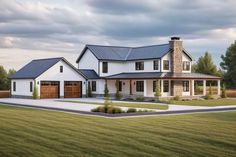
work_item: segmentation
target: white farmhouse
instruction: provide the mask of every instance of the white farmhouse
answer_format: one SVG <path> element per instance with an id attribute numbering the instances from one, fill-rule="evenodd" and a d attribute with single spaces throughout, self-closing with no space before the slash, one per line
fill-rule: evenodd
<path id="1" fill-rule="evenodd" d="M 161 97 L 172 97 L 176 96 L 185 97 L 205 96 L 208 90 L 207 85 L 217 85 L 214 95 L 220 95 L 220 77 L 196 73 L 191 73 L 192 57 L 183 47 L 182 42 L 179 37 L 172 37 L 168 44 L 156 45 L 137 47 L 104 46 L 98 45 L 86 45 L 76 62 L 78 64 L 78 68 L 74 67 L 63 58 L 35 60 L 28 64 L 11 77 L 12 81 L 11 93 L 13 97 L 32 97 L 32 87 L 35 81 L 40 92 L 39 93 L 41 98 L 77 97 L 85 97 L 88 86 L 90 84 L 93 97 L 101 97 L 104 93 L 104 85 L 106 79 L 110 95 L 112 96 L 119 90 L 123 97 L 132 97 L 141 96 L 150 98 L 154 97 L 154 93 L 157 80 L 160 80 L 161 93 Z M 118 82 L 118 89 L 116 87 L 116 82 Z"/>

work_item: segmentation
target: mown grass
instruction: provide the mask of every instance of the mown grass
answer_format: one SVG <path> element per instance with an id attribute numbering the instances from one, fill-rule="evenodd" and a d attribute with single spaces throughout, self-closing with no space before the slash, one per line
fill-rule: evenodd
<path id="1" fill-rule="evenodd" d="M 122 107 L 138 108 L 154 109 L 162 110 L 166 110 L 168 109 L 168 105 L 162 105 L 154 103 L 150 104 L 152 103 L 133 103 L 117 102 L 112 102 L 111 104 L 115 106 Z M 58 100 L 56 101 L 65 102 L 75 103 L 82 104 L 91 104 L 98 105 L 102 105 L 105 103 L 95 102 L 87 102 L 83 101 L 71 100 Z"/>
<path id="2" fill-rule="evenodd" d="M 171 102 L 169 103 L 174 104 L 181 105 L 196 106 L 211 106 L 209 107 L 217 106 L 221 106 L 236 105 L 236 99 L 214 99 L 210 100 L 197 100 L 181 101 L 177 101 L 171 100 Z"/>
<path id="3" fill-rule="evenodd" d="M 89 156 L 104 157 L 115 156 L 119 157 L 138 156 L 173 156 L 192 157 L 190 156 L 201 157 L 209 156 L 216 157 L 235 156 L 236 152 L 236 112 L 228 112 L 187 115 L 163 116 L 133 118 L 111 119 L 76 115 L 52 111 L 48 111 L 10 107 L 0 106 L 0 156 L 9 157 L 15 156 L 30 157 L 60 157 L 65 156 L 69 157 L 80 156 Z"/>

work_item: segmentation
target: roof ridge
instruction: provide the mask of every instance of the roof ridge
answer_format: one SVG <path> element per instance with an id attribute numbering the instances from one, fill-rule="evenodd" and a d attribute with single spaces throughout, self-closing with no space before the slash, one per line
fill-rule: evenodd
<path id="1" fill-rule="evenodd" d="M 49 58 L 37 59 L 31 60 L 33 61 L 46 60 L 59 59 L 64 59 L 64 57 L 55 57 L 53 58 Z"/>
<path id="2" fill-rule="evenodd" d="M 151 47 L 158 46 L 169 45 L 169 43 L 165 43 L 167 44 L 161 44 L 153 45 L 141 46 L 137 47 L 133 47 L 133 49 L 147 47 Z"/>
<path id="3" fill-rule="evenodd" d="M 106 45 L 102 45 L 90 44 L 85 45 L 88 46 L 94 46 L 107 47 L 111 47 L 124 48 L 131 48 L 133 47 L 123 46 L 118 46 Z"/>

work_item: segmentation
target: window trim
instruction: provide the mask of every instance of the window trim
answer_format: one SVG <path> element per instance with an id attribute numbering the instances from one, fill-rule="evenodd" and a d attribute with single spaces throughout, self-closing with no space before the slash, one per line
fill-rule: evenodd
<path id="1" fill-rule="evenodd" d="M 108 62 L 102 62 L 102 73 L 108 73 Z"/>
<path id="2" fill-rule="evenodd" d="M 33 92 L 33 82 L 31 80 L 30 85 L 30 92 Z"/>
<path id="3" fill-rule="evenodd" d="M 13 85 L 13 90 L 15 93 L 16 89 L 16 82 L 14 80 Z"/>
<path id="4" fill-rule="evenodd" d="M 135 62 L 135 70 L 137 71 L 144 70 L 144 61 L 139 61 Z"/>
<path id="5" fill-rule="evenodd" d="M 190 92 L 190 85 L 189 81 L 184 81 L 182 82 L 183 92 Z"/>
<path id="6" fill-rule="evenodd" d="M 96 85 L 96 81 L 90 81 L 92 82 L 91 85 L 92 83 L 91 88 L 92 92 L 96 92 L 96 88 L 97 90 Z"/>
<path id="7" fill-rule="evenodd" d="M 170 61 L 168 60 L 163 60 L 163 70 L 170 70 Z M 168 65 L 165 64 L 165 62 L 168 62 Z M 164 69 L 166 68 L 167 65 L 168 67 L 168 69 Z"/>
<path id="8" fill-rule="evenodd" d="M 159 60 L 154 60 L 153 63 L 153 70 L 159 70 Z M 156 63 L 158 64 L 155 64 Z"/>
<path id="9" fill-rule="evenodd" d="M 136 81 L 136 92 L 144 92 L 144 81 Z"/>
<path id="10" fill-rule="evenodd" d="M 183 64 L 182 70 L 185 71 L 190 71 L 190 61 L 183 61 L 182 65 Z M 188 64 L 187 65 L 187 63 L 188 63 Z"/>
<path id="11" fill-rule="evenodd" d="M 63 73 L 63 69 L 64 71 L 62 64 L 60 67 L 60 73 Z"/>

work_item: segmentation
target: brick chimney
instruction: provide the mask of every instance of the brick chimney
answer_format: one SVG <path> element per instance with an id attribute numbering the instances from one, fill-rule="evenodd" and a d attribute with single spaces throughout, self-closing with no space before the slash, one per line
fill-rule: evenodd
<path id="1" fill-rule="evenodd" d="M 182 53 L 183 49 L 182 42 L 180 39 L 180 37 L 171 37 L 171 40 L 169 41 L 170 49 L 172 50 L 171 57 L 171 72 L 176 73 L 182 73 Z"/>

